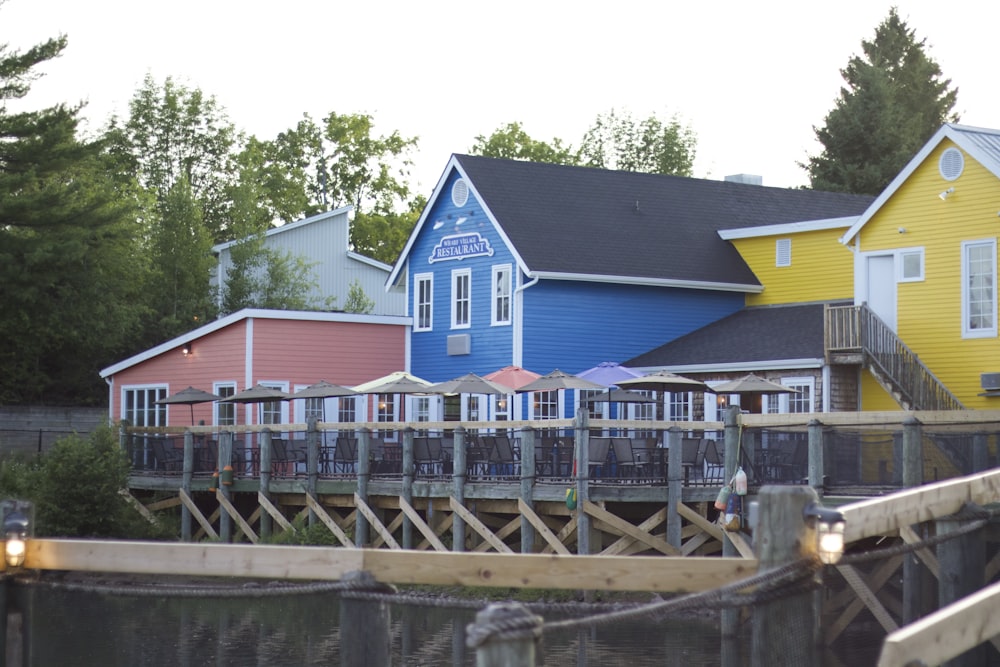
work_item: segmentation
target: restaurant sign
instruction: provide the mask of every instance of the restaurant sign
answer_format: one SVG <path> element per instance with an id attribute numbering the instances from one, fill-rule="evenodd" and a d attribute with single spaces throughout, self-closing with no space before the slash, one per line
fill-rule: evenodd
<path id="1" fill-rule="evenodd" d="M 454 260 L 484 256 L 491 257 L 495 253 L 489 241 L 476 231 L 472 233 L 456 234 L 444 236 L 433 249 L 428 261 L 432 264 L 439 261 Z"/>

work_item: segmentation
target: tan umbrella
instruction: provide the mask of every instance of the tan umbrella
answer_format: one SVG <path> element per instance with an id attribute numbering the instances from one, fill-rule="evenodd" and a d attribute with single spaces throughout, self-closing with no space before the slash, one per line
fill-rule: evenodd
<path id="1" fill-rule="evenodd" d="M 664 392 L 670 392 L 715 391 L 702 381 L 681 376 L 665 370 L 661 370 L 635 378 L 622 380 L 616 383 L 620 388 L 631 389 L 652 390 Z"/>
<path id="2" fill-rule="evenodd" d="M 568 374 L 557 369 L 550 373 L 518 388 L 517 393 L 560 390 L 565 389 L 602 390 L 607 389 L 604 385 L 593 382 L 577 376 Z"/>
<path id="3" fill-rule="evenodd" d="M 751 394 L 770 395 L 786 393 L 799 393 L 799 391 L 765 379 L 751 373 L 741 378 L 714 386 L 711 391 L 718 394 L 738 394 L 742 395 Z"/>
<path id="4" fill-rule="evenodd" d="M 172 395 L 156 401 L 157 404 L 186 404 L 190 406 L 192 426 L 194 421 L 193 405 L 203 403 L 217 401 L 223 398 L 215 394 L 189 386 L 188 387 Z"/>
<path id="5" fill-rule="evenodd" d="M 355 396 L 360 394 L 353 389 L 322 380 L 293 394 L 294 399 L 318 398 L 323 399 L 336 397 Z M 326 421 L 325 412 L 325 399 L 322 406 L 323 421 Z"/>
<path id="6" fill-rule="evenodd" d="M 432 393 L 429 389 L 433 383 L 403 371 L 398 371 L 353 387 L 356 392 L 363 394 L 382 394 L 411 395 L 428 394 Z M 404 416 L 401 409 L 400 419 Z"/>
<path id="7" fill-rule="evenodd" d="M 473 373 L 469 373 L 461 377 L 434 385 L 428 388 L 429 393 L 442 394 L 471 394 L 506 395 L 515 393 L 515 389 L 496 382 L 491 381 Z"/>

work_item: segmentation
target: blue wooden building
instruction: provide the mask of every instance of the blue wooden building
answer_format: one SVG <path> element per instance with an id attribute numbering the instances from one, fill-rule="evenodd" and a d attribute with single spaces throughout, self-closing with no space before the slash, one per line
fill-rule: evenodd
<path id="1" fill-rule="evenodd" d="M 451 157 L 387 282 L 388 288 L 405 285 L 407 313 L 414 319 L 410 341 L 410 371 L 433 382 L 447 380 L 469 372 L 484 374 L 512 364 L 545 374 L 555 368 L 574 374 L 604 361 L 630 359 L 743 309 L 746 296 L 764 288 L 731 243 L 719 237 L 722 230 L 860 215 L 869 199 L 846 194 L 774 188 L 759 185 L 457 155 Z M 512 418 L 571 415 L 574 407 L 559 395 L 549 407 L 526 402 L 512 409 L 495 400 L 481 418 Z M 460 417 L 470 418 L 465 405 Z"/>

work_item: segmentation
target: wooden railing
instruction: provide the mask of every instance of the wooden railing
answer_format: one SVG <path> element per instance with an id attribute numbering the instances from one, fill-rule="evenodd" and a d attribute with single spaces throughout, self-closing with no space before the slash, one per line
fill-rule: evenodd
<path id="1" fill-rule="evenodd" d="M 918 410 L 961 410 L 965 407 L 934 375 L 908 346 L 865 304 L 857 306 L 827 306 L 825 313 L 825 344 L 827 353 L 856 351 L 862 355 L 862 364 L 871 369 L 878 379 L 889 384 L 907 409 Z"/>

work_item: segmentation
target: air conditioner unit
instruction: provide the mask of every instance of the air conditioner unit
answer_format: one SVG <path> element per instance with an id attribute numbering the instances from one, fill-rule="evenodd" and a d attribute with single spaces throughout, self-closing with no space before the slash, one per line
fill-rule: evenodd
<path id="1" fill-rule="evenodd" d="M 468 355 L 471 351 L 471 336 L 467 333 L 447 336 L 447 355 L 451 356 L 460 355 Z"/>
<path id="2" fill-rule="evenodd" d="M 1000 390 L 1000 373 L 981 373 L 981 385 L 983 389 L 988 391 L 995 390 Z"/>

